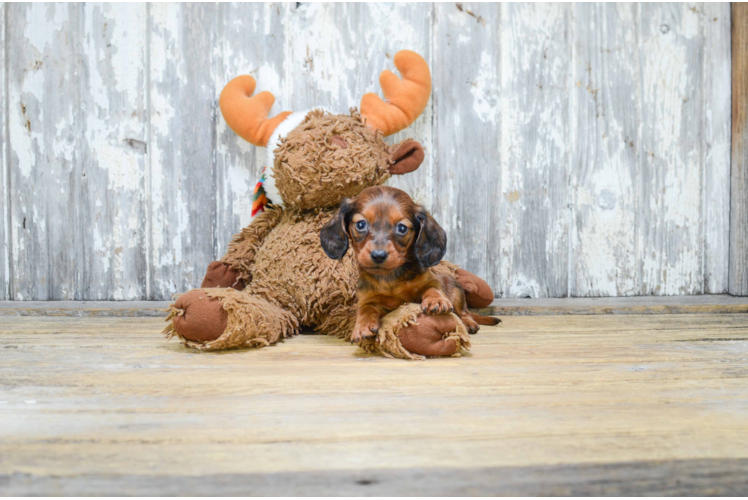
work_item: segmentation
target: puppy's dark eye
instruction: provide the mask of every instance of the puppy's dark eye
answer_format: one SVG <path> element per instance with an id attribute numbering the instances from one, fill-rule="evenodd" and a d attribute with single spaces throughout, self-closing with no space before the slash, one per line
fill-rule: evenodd
<path id="1" fill-rule="evenodd" d="M 407 233 L 408 231 L 408 227 L 401 223 L 396 226 L 396 230 L 398 234 L 403 235 Z"/>
<path id="2" fill-rule="evenodd" d="M 355 226 L 358 231 L 364 231 L 367 227 L 367 222 L 364 220 L 360 220 L 356 222 Z"/>

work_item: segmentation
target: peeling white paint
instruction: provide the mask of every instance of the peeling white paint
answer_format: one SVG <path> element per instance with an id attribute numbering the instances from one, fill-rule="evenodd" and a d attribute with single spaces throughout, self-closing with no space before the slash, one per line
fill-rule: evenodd
<path id="1" fill-rule="evenodd" d="M 107 203 L 103 205 L 98 197 L 91 208 L 93 240 L 90 252 L 93 261 L 83 268 L 93 284 L 94 299 L 131 300 L 142 298 L 146 291 L 142 279 L 148 265 L 144 245 L 146 239 L 145 186 L 147 144 L 145 117 L 146 80 L 145 31 L 137 27 L 146 25 L 145 7 L 141 5 L 103 4 L 84 4 L 83 17 L 85 36 L 83 47 L 88 69 L 87 93 L 82 97 L 86 107 L 84 138 L 88 147 L 85 159 L 88 185 L 105 190 Z M 133 295 L 125 289 L 138 290 Z"/>
<path id="2" fill-rule="evenodd" d="M 9 150 L 7 132 L 7 114 L 4 110 L 0 115 L 0 128 L 2 136 L 0 143 L 0 180 L 0 200 L 0 214 L 2 221 L 0 225 L 0 265 L 2 270 L 0 274 L 0 300 L 8 300 L 11 296 L 10 284 L 11 274 L 10 262 L 11 242 L 11 230 L 7 222 L 10 216 L 10 207 L 8 202 L 10 191 L 8 183 L 10 168 L 7 154 Z M 6 43 L 1 43 L 0 48 L 0 81 L 5 82 L 6 60 Z M 0 40 L 6 41 L 5 24 L 6 9 L 0 9 Z M 0 90 L 0 102 L 5 102 L 7 89 L 6 85 L 1 85 Z"/>
<path id="3" fill-rule="evenodd" d="M 568 4 L 502 4 L 501 55 L 502 106 L 501 115 L 501 177 L 502 181 L 501 236 L 502 253 L 501 272 L 504 296 L 515 296 L 528 285 L 533 297 L 564 296 L 568 293 L 569 216 L 567 206 L 569 202 L 569 150 L 568 87 L 570 62 L 566 27 L 570 16 Z M 533 275 L 538 281 L 532 284 Z"/>
<path id="4" fill-rule="evenodd" d="M 599 5 L 475 4 L 470 14 L 452 4 L 149 5 L 150 20 L 143 5 L 8 5 L 8 102 L 9 154 L 13 201 L 2 212 L 13 219 L 3 247 L 5 285 L 13 273 L 15 299 L 80 298 L 130 300 L 146 296 L 145 273 L 152 279 L 150 297 L 165 298 L 199 284 L 206 264 L 223 253 L 230 237 L 249 221 L 252 191 L 264 162 L 262 153 L 230 132 L 215 106 L 222 86 L 236 75 L 249 73 L 278 99 L 272 113 L 321 105 L 346 113 L 367 91 L 382 95 L 377 76 L 384 69 L 395 70 L 391 56 L 405 47 L 423 54 L 434 69 L 434 95 L 425 112 L 410 128 L 388 139 L 391 144 L 412 136 L 424 145 L 428 157 L 417 172 L 387 182 L 405 189 L 437 215 L 449 234 L 449 258 L 486 277 L 503 296 L 616 295 L 723 292 L 726 288 L 729 212 L 729 5 Z M 218 30 L 204 30 L 204 20 L 217 20 Z M 32 269 L 32 259 L 51 272 Z"/>
<path id="5" fill-rule="evenodd" d="M 499 109 L 497 105 L 498 101 L 498 89 L 492 84 L 496 81 L 493 76 L 495 69 L 490 54 L 485 50 L 481 54 L 480 62 L 478 66 L 478 72 L 474 82 L 471 86 L 471 92 L 473 96 L 473 110 L 482 122 L 488 121 L 495 123 L 497 118 Z"/>
<path id="6" fill-rule="evenodd" d="M 340 102 L 354 102 L 353 85 L 348 79 L 349 74 L 347 71 L 350 58 L 344 55 L 349 46 L 343 34 L 344 29 L 346 35 L 353 35 L 353 31 L 345 30 L 340 18 L 335 16 L 335 6 L 330 4 L 318 4 L 312 3 L 303 5 L 303 10 L 297 11 L 296 18 L 304 23 L 294 28 L 296 34 L 292 40 L 292 52 L 297 57 L 291 64 L 302 69 L 301 73 L 306 81 L 313 82 L 316 90 L 327 93 L 327 102 L 318 104 L 337 108 Z"/>
<path id="7" fill-rule="evenodd" d="M 117 192 L 123 190 L 135 191 L 141 189 L 144 173 L 139 161 L 141 159 L 139 155 L 126 153 L 121 146 L 117 147 L 106 144 L 102 144 L 98 152 L 98 161 L 107 168 L 108 174 L 108 189 Z"/>
<path id="8" fill-rule="evenodd" d="M 56 4 L 32 3 L 28 5 L 27 19 L 32 20 L 45 20 L 42 22 L 27 22 L 24 32 L 25 39 L 30 46 L 34 48 L 40 53 L 44 53 L 47 49 L 54 48 L 56 35 L 56 31 L 64 30 L 64 24 L 68 22 L 68 18 L 67 7 L 63 4 Z"/>
<path id="9" fill-rule="evenodd" d="M 639 99 L 638 70 L 630 62 L 637 54 L 636 40 L 635 5 L 579 5 L 574 8 L 575 22 L 572 26 L 572 79 L 575 83 L 571 89 L 572 127 L 573 132 L 572 155 L 572 170 L 573 206 L 570 257 L 570 294 L 576 296 L 597 296 L 637 295 L 639 290 L 636 248 L 637 214 L 637 198 L 635 180 L 636 151 L 639 146 L 635 120 L 637 103 Z"/>
<path id="10" fill-rule="evenodd" d="M 670 294 L 699 293 L 702 287 L 702 247 L 699 243 L 701 218 L 701 147 L 697 136 L 691 128 L 692 120 L 691 112 L 702 113 L 703 107 L 698 104 L 702 68 L 692 56 L 697 53 L 698 40 L 682 35 L 691 33 L 689 10 L 688 6 L 647 6 L 642 49 L 643 94 L 642 99 L 644 121 L 648 121 L 643 130 L 643 154 L 647 184 L 643 186 L 642 208 L 649 221 L 650 230 L 639 232 L 642 264 L 642 289 L 643 293 Z M 680 11 L 680 21 L 668 11 L 673 7 Z"/>
<path id="11" fill-rule="evenodd" d="M 730 168 L 731 126 L 731 71 L 731 40 L 722 34 L 729 32 L 731 28 L 730 3 L 712 4 L 702 4 L 702 23 L 704 35 L 704 67 L 710 70 L 704 76 L 704 87 L 705 109 L 704 124 L 705 158 L 703 167 L 704 179 L 702 222 L 704 228 L 703 241 L 704 293 L 727 293 L 729 278 L 729 272 L 726 264 L 729 260 L 730 234 L 725 228 L 729 226 L 730 209 Z"/>

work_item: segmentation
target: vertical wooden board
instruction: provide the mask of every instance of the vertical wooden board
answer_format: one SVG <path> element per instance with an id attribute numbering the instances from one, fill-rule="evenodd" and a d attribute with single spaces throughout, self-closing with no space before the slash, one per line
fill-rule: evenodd
<path id="1" fill-rule="evenodd" d="M 748 3 L 733 3 L 731 7 L 732 21 L 731 49 L 732 63 L 732 96 L 731 191 L 729 285 L 729 293 L 743 296 L 748 295 Z"/>
<path id="2" fill-rule="evenodd" d="M 503 281 L 502 295 L 506 297 L 562 297 L 568 295 L 569 253 L 569 113 L 570 53 L 568 41 L 569 4 L 502 4 L 501 9 L 501 154 L 502 223 L 499 229 L 501 236 L 501 274 Z"/>
<path id="3" fill-rule="evenodd" d="M 433 69 L 431 53 L 431 31 L 432 5 L 423 3 L 404 4 L 356 3 L 304 3 L 290 10 L 287 27 L 290 49 L 287 59 L 287 90 L 294 112 L 317 106 L 324 106 L 337 113 L 347 113 L 352 106 L 358 108 L 362 97 L 367 91 L 382 95 L 379 85 L 379 74 L 387 68 L 399 75 L 392 61 L 395 52 L 405 49 L 413 50 L 423 56 Z M 420 203 L 431 209 L 433 180 L 432 99 L 424 112 L 409 128 L 388 138 L 388 142 L 393 144 L 410 137 L 420 141 L 426 152 L 426 159 L 417 171 L 388 181 L 388 184 L 406 190 Z"/>
<path id="4" fill-rule="evenodd" d="M 6 93 L 6 52 L 5 14 L 8 5 L 4 3 L 0 7 L 0 104 L 3 108 L 0 112 L 0 137 L 2 147 L 0 149 L 0 194 L 0 208 L 0 215 L 1 219 L 0 224 L 0 300 L 8 300 L 10 291 L 10 234 L 8 228 L 10 224 L 10 197 L 9 174 L 7 158 L 8 149 Z"/>
<path id="5" fill-rule="evenodd" d="M 422 56 L 429 64 L 433 79 L 434 67 L 432 33 L 433 27 L 434 5 L 429 3 L 404 4 L 364 3 L 366 7 L 362 21 L 366 25 L 378 27 L 364 32 L 364 38 L 360 45 L 369 49 L 361 56 L 361 67 L 369 76 L 369 83 L 357 88 L 353 94 L 354 104 L 358 108 L 362 96 L 367 92 L 373 92 L 383 97 L 379 81 L 379 75 L 384 69 L 388 69 L 401 76 L 391 59 L 400 50 L 413 50 Z M 417 203 L 424 205 L 428 210 L 433 211 L 437 201 L 434 196 L 435 160 L 436 153 L 433 136 L 434 132 L 434 99 L 433 93 L 425 110 L 408 128 L 387 138 L 388 144 L 396 144 L 410 138 L 417 140 L 424 148 L 426 156 L 421 166 L 414 172 L 401 176 L 394 176 L 387 181 L 387 185 L 402 189 L 409 193 Z M 448 253 L 446 258 L 454 260 L 454 256 Z"/>
<path id="6" fill-rule="evenodd" d="M 276 96 L 276 103 L 271 111 L 271 117 L 290 106 L 284 91 L 286 80 L 285 54 L 287 42 L 285 24 L 289 4 L 259 3 L 242 3 L 236 4 L 222 3 L 219 7 L 218 33 L 216 65 L 216 88 L 213 96 L 216 103 L 225 84 L 239 75 L 248 74 L 254 76 L 257 82 L 256 94 L 268 90 Z M 253 190 L 260 176 L 266 161 L 265 149 L 256 147 L 241 138 L 230 129 L 218 111 L 216 124 L 217 132 L 216 157 L 217 200 L 215 251 L 214 257 L 219 258 L 225 253 L 232 236 L 238 232 L 250 222 Z"/>
<path id="7" fill-rule="evenodd" d="M 8 101 L 9 155 L 11 201 L 10 224 L 12 252 L 11 273 L 11 298 L 17 300 L 68 300 L 80 298 L 81 267 L 84 257 L 80 223 L 81 150 L 82 118 L 85 112 L 80 106 L 80 68 L 78 56 L 81 52 L 80 28 L 81 6 L 73 4 L 39 4 L 7 4 Z"/>
<path id="8" fill-rule="evenodd" d="M 214 256 L 214 229 L 216 210 L 216 186 L 214 160 L 216 107 L 214 73 L 216 38 L 217 4 L 151 4 L 149 8 L 149 33 L 150 74 L 149 90 L 150 138 L 149 142 L 151 225 L 150 299 L 162 300 L 200 285 L 207 266 Z"/>
<path id="9" fill-rule="evenodd" d="M 78 76 L 81 100 L 81 108 L 85 110 L 80 151 L 82 161 L 80 210 L 84 259 L 77 264 L 82 272 L 82 281 L 76 295 L 85 300 L 142 300 L 146 297 L 145 277 L 147 272 L 146 255 L 146 187 L 145 183 L 147 146 L 146 107 L 146 4 L 99 4 L 85 3 L 83 7 L 83 24 L 81 32 L 83 52 L 77 56 L 82 62 Z"/>
<path id="10" fill-rule="evenodd" d="M 572 161 L 571 179 L 573 215 L 571 237 L 571 251 L 570 296 L 603 296 L 634 295 L 638 293 L 636 250 L 636 201 L 638 141 L 638 91 L 637 8 L 635 4 L 576 3 L 573 8 L 571 31 L 572 71 L 571 105 Z"/>
<path id="11" fill-rule="evenodd" d="M 500 160 L 500 53 L 499 38 L 501 17 L 499 4 L 464 4 L 445 3 L 435 5 L 433 57 L 433 99 L 436 124 L 434 132 L 435 151 L 434 200 L 434 215 L 448 234 L 448 259 L 486 279 L 495 291 L 501 291 L 500 262 Z"/>
<path id="12" fill-rule="evenodd" d="M 730 118 L 731 110 L 730 3 L 703 3 L 701 7 L 702 27 L 704 38 L 704 56 L 702 69 L 704 100 L 702 115 L 704 133 L 703 142 L 703 210 L 702 215 L 703 225 L 704 293 L 715 294 L 725 293 L 728 288 L 730 211 Z"/>
<path id="13" fill-rule="evenodd" d="M 639 247 L 642 270 L 640 293 L 644 295 L 670 295 L 702 293 L 703 285 L 701 232 L 702 174 L 702 116 L 703 102 L 701 79 L 703 47 L 698 8 L 683 4 L 640 4 L 640 54 L 642 95 L 641 158 L 639 229 Z"/>

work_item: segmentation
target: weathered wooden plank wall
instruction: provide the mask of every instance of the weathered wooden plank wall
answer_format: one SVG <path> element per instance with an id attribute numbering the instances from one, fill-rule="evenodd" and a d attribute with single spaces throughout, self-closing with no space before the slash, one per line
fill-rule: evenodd
<path id="1" fill-rule="evenodd" d="M 4 277 L 12 299 L 129 299 L 145 295 L 147 195 L 146 190 L 146 96 L 145 5 L 5 4 L 6 30 L 4 45 L 7 61 L 5 117 L 8 121 L 7 155 L 8 169 L 5 213 L 10 240 L 4 268 L 10 270 Z"/>
<path id="2" fill-rule="evenodd" d="M 0 114 L 0 137 L 2 137 L 2 146 L 0 150 L 0 205 L 2 205 L 0 227 L 0 277 L 2 281 L 0 288 L 0 300 L 7 300 L 10 296 L 9 284 L 10 268 L 10 254 L 9 213 L 9 178 L 7 149 L 8 145 L 6 108 L 6 60 L 5 46 L 3 42 L 0 46 L 0 100 L 3 110 Z M 6 9 L 2 8 L 0 14 L 0 40 L 5 41 L 5 19 Z"/>
<path id="3" fill-rule="evenodd" d="M 416 173 L 391 181 L 431 209 L 449 233 L 449 259 L 487 278 L 500 297 L 647 295 L 725 293 L 729 284 L 731 64 L 730 4 L 264 4 L 3 4 L 0 24 L 2 101 L 2 226 L 0 230 L 0 299 L 165 299 L 199 284 L 207 263 L 222 255 L 232 234 L 248 223 L 251 192 L 262 167 L 263 155 L 228 129 L 216 106 L 222 85 L 238 74 L 249 73 L 258 78 L 258 89 L 276 94 L 276 111 L 322 105 L 345 113 L 366 91 L 378 91 L 378 72 L 392 66 L 392 54 L 403 48 L 415 49 L 430 62 L 434 78 L 433 96 L 425 113 L 408 129 L 391 140 L 414 136 L 427 148 L 427 160 Z"/>
<path id="4" fill-rule="evenodd" d="M 501 18 L 500 4 L 485 4 L 480 6 L 479 15 L 472 11 L 473 5 L 464 4 L 461 11 L 451 3 L 435 5 L 432 70 L 433 74 L 434 138 L 434 161 L 433 202 L 434 216 L 451 232 L 448 241 L 448 254 L 450 259 L 479 274 L 495 285 L 501 283 L 501 187 L 501 166 L 497 152 L 500 144 L 501 90 L 500 74 L 501 56 L 498 30 Z M 466 135 L 466 127 L 472 131 Z"/>
<path id="5" fill-rule="evenodd" d="M 707 22 L 703 24 L 705 40 L 702 77 L 704 88 L 704 111 L 702 116 L 704 131 L 704 171 L 702 213 L 704 231 L 701 238 L 704 246 L 704 281 L 703 288 L 705 293 L 719 293 L 727 290 L 729 282 L 729 264 L 730 243 L 729 230 L 724 230 L 730 223 L 730 166 L 731 123 L 731 83 L 726 77 L 731 71 L 731 41 L 721 34 L 728 30 L 731 24 L 729 6 L 725 4 L 706 3 L 703 7 Z M 748 296 L 748 288 L 742 293 Z"/>
<path id="6" fill-rule="evenodd" d="M 731 196 L 730 267 L 729 293 L 739 295 L 748 295 L 748 4 L 735 2 L 732 6 L 732 60 L 733 66 L 732 89 L 733 94 L 732 105 L 732 142 Z"/>

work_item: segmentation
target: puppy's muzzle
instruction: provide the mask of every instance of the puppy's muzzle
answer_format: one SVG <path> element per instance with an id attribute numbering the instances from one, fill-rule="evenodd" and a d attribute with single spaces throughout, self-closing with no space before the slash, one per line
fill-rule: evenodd
<path id="1" fill-rule="evenodd" d="M 370 252 L 370 257 L 373 262 L 377 264 L 380 264 L 384 262 L 388 257 L 388 252 L 384 250 L 375 250 Z"/>

